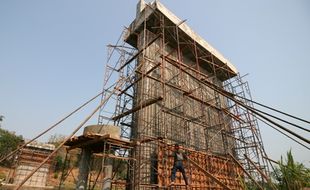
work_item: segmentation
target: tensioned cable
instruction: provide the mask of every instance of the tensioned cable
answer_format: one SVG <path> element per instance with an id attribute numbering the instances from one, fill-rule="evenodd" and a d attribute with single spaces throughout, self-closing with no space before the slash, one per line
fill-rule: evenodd
<path id="1" fill-rule="evenodd" d="M 294 132 L 288 129 L 277 123 L 266 117 L 257 111 L 256 111 L 251 107 L 238 100 L 235 97 L 234 99 L 234 94 L 226 91 L 222 89 L 221 89 L 217 86 L 207 81 L 199 81 L 201 82 L 204 84 L 205 84 L 210 88 L 224 96 L 238 104 L 246 109 L 250 110 L 253 113 L 263 118 L 274 125 L 278 127 L 303 141 L 309 144 L 310 144 L 310 140 L 309 140 Z"/>
<path id="2" fill-rule="evenodd" d="M 252 114 L 255 118 L 267 125 L 280 133 L 285 136 L 297 143 L 302 146 L 309 150 L 310 150 L 310 148 L 305 145 L 302 143 L 291 137 L 280 130 L 276 128 L 262 119 L 262 118 L 256 116 Z"/>
<path id="3" fill-rule="evenodd" d="M 42 163 L 33 170 L 32 171 L 32 172 L 28 174 L 18 186 L 18 187 L 13 190 L 19 190 L 26 181 L 40 168 L 59 150 L 77 131 L 81 129 L 86 122 L 109 100 L 116 91 L 122 87 L 125 82 L 129 80 L 131 76 L 134 72 L 125 78 L 122 78 L 115 83 L 115 86 L 111 92 L 109 92 L 109 95 L 105 96 L 105 98 L 101 101 L 99 106 L 81 123 L 71 134 L 71 135 L 66 138 L 47 158 L 46 156 L 46 159 L 42 161 Z M 139 69 L 141 67 L 139 66 L 135 69 Z M 98 96 L 103 93 L 102 91 Z"/>
<path id="4" fill-rule="evenodd" d="M 107 96 L 105 98 L 93 111 L 69 136 L 47 157 L 43 160 L 41 164 L 39 165 L 26 176 L 23 180 L 14 190 L 19 190 L 28 179 L 40 168 L 55 154 L 56 154 L 59 149 L 70 139 L 75 135 L 75 133 L 79 131 L 90 118 L 99 110 L 112 95 L 112 94 L 116 92 L 118 88 L 114 88 L 112 92 Z M 122 86 L 126 80 L 120 80 L 119 82 L 118 80 L 118 85 Z"/>
<path id="5" fill-rule="evenodd" d="M 222 89 L 214 84 L 211 83 L 207 81 L 203 81 L 196 79 L 197 81 L 206 85 L 210 88 L 224 96 L 231 100 L 235 102 L 246 109 L 250 110 L 253 113 L 263 118 L 269 122 L 294 136 L 307 143 L 310 144 L 310 141 L 307 139 L 292 131 L 275 122 L 264 116 L 256 111 L 251 107 L 238 100 L 234 97 L 236 95 L 227 91 Z M 192 75 L 186 71 L 183 68 L 183 71 L 190 75 Z"/>
<path id="6" fill-rule="evenodd" d="M 238 104 L 246 109 L 250 110 L 253 113 L 263 118 L 269 122 L 294 136 L 307 143 L 310 144 L 310 141 L 307 139 L 292 131 L 275 122 L 259 113 L 256 111 L 251 107 L 238 100 L 234 97 L 235 94 L 228 92 L 227 91 L 222 89 L 214 84 L 211 83 L 207 81 L 203 81 L 196 79 L 197 81 L 206 85 L 210 88 L 224 96 Z M 192 75 L 186 71 L 183 68 L 183 71 L 190 75 Z"/>
<path id="7" fill-rule="evenodd" d="M 262 119 L 252 114 L 251 114 L 252 116 L 265 124 L 269 126 L 283 135 L 289 138 L 295 142 L 306 148 L 310 150 L 309 147 L 308 147 L 305 145 L 299 142 L 283 132 L 269 124 L 269 123 L 266 122 Z M 269 164 L 272 168 L 272 170 L 275 170 L 274 166 L 272 165 L 270 161 L 269 160 Z M 266 156 L 268 155 L 266 153 L 263 147 L 263 151 Z M 244 108 L 240 108 L 244 110 L 246 109 Z M 262 157 L 265 158 L 265 156 Z"/>
<path id="8" fill-rule="evenodd" d="M 257 115 L 252 114 L 251 115 L 260 121 L 272 128 L 288 138 L 302 146 L 309 150 L 310 150 L 310 148 L 308 147 L 304 144 L 298 141 L 290 136 L 286 134 L 280 130 L 271 125 L 265 121 L 261 118 L 256 116 Z M 241 109 L 245 110 L 245 108 L 241 108 Z"/>
<path id="9" fill-rule="evenodd" d="M 259 112 L 269 116 L 273 118 L 277 119 L 283 122 L 291 125 L 305 131 L 310 132 L 310 130 L 305 128 L 298 125 L 282 119 L 276 116 L 270 114 L 266 112 L 265 112 L 253 107 L 253 109 L 254 109 Z"/>
<path id="10" fill-rule="evenodd" d="M 224 95 L 226 93 L 223 93 L 219 91 L 218 92 L 225 96 L 229 98 L 233 101 L 237 102 L 236 103 L 249 110 L 253 113 L 259 116 L 264 119 L 270 123 L 271 123 L 279 128 L 280 128 L 285 131 L 296 137 L 305 142 L 309 144 L 310 144 L 310 140 L 309 140 L 294 132 L 273 121 L 260 113 L 257 112 L 259 111 L 255 111 L 252 107 L 246 105 L 240 101 L 235 99 L 236 98 L 234 98 Z"/>
<path id="11" fill-rule="evenodd" d="M 34 138 L 20 146 L 20 147 L 16 149 L 0 160 L 0 164 L 2 162 L 13 155 L 18 151 L 23 148 L 27 145 L 34 141 L 49 131 L 54 128 L 61 123 L 74 114 L 88 104 L 94 100 L 98 97 L 103 93 L 103 91 L 101 92 L 86 102 L 63 118 L 47 129 L 38 135 Z"/>
<path id="12" fill-rule="evenodd" d="M 191 76 L 200 83 L 207 85 L 210 88 L 224 96 L 240 105 L 246 109 L 250 110 L 254 113 L 258 115 L 274 125 L 278 127 L 303 141 L 308 143 L 309 145 L 310 143 L 310 141 L 307 139 L 292 131 L 275 122 L 264 116 L 256 111 L 251 107 L 238 100 L 235 98 L 235 94 L 229 92 L 208 81 L 205 80 L 203 81 L 200 80 L 195 77 L 190 73 L 183 68 L 182 67 L 183 72 L 184 72 Z"/>
<path id="13" fill-rule="evenodd" d="M 234 94 L 234 96 L 239 97 L 237 98 L 241 98 L 247 101 L 249 101 L 253 103 L 266 108 L 282 114 L 295 119 L 306 123 L 310 124 L 310 121 L 308 121 L 299 117 L 294 116 L 292 115 L 279 110 L 263 104 L 258 102 L 244 97 Z"/>

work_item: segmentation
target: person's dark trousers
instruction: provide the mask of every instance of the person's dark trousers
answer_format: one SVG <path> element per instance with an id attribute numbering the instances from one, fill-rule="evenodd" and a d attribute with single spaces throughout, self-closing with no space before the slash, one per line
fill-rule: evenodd
<path id="1" fill-rule="evenodd" d="M 184 181 L 185 181 L 186 185 L 188 185 L 188 181 L 185 173 L 185 169 L 184 169 L 182 161 L 179 161 L 175 162 L 175 163 L 172 169 L 171 181 L 174 182 L 176 177 L 176 173 L 178 169 L 181 173 L 182 173 Z"/>

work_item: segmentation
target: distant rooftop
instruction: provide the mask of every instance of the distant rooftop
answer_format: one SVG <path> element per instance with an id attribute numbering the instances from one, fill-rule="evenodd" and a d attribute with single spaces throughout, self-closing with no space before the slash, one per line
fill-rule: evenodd
<path id="1" fill-rule="evenodd" d="M 137 7 L 137 13 L 136 18 L 129 27 L 128 35 L 125 40 L 130 44 L 135 47 L 137 46 L 136 41 L 136 34 L 143 29 L 142 28 L 144 21 L 150 22 L 148 28 L 152 28 L 152 24 L 156 18 L 155 13 L 160 12 L 170 23 L 164 23 L 170 26 L 173 25 L 178 26 L 179 30 L 179 35 L 185 38 L 189 39 L 194 40 L 201 53 L 202 52 L 209 53 L 213 54 L 213 61 L 219 69 L 220 74 L 217 73 L 223 81 L 228 79 L 237 75 L 238 72 L 235 66 L 220 53 L 201 37 L 192 30 L 185 22 L 185 21 L 180 19 L 169 10 L 162 4 L 157 0 L 145 5 L 144 1 L 140 1 Z M 206 60 L 202 58 L 200 61 L 202 63 L 207 63 L 203 65 L 210 65 L 210 61 Z"/>
<path id="2" fill-rule="evenodd" d="M 51 151 L 55 149 L 55 145 L 46 143 L 37 142 L 33 142 L 31 143 L 26 145 L 26 147 L 31 148 L 33 148 L 45 150 L 51 150 Z"/>

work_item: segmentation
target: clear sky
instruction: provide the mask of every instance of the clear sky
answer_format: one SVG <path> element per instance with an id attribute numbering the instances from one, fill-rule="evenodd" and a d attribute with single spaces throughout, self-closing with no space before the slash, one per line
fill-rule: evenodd
<path id="1" fill-rule="evenodd" d="M 99 92 L 102 88 L 104 68 L 107 54 L 106 45 L 116 41 L 124 27 L 131 23 L 134 17 L 137 0 L 91 0 L 87 1 L 77 0 L 55 0 L 51 1 L 27 0 L 0 0 L 0 115 L 6 116 L 1 126 L 27 138 L 31 138 L 57 121 L 78 106 Z M 250 1 L 238 0 L 219 0 L 215 1 L 205 0 L 186 1 L 182 0 L 162 0 L 161 2 L 182 19 L 187 19 L 187 24 L 211 44 L 236 66 L 242 75 L 250 73 L 246 78 L 250 84 L 253 99 L 310 121 L 309 109 L 310 105 L 310 74 L 310 0 L 254 0 Z M 270 157 L 277 160 L 291 148 L 297 160 L 310 166 L 310 151 L 289 140 L 265 125 L 260 125 L 261 130 L 266 150 Z M 55 133 L 67 135 L 72 131 L 98 102 L 97 101 L 75 117 L 66 122 L 50 134 Z M 304 137 L 310 138 L 309 133 L 301 132 Z M 309 125 L 302 124 L 307 129 Z"/>

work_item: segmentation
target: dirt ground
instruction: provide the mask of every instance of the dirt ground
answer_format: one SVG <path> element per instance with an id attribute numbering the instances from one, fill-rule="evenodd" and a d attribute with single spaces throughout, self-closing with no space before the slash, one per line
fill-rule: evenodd
<path id="1" fill-rule="evenodd" d="M 66 179 L 65 184 L 64 182 L 63 186 L 65 190 L 75 189 L 75 181 L 77 177 L 78 173 L 77 169 L 73 169 Z M 52 187 L 54 187 L 54 189 L 58 189 L 60 181 L 61 175 L 62 175 L 61 172 L 57 173 L 51 172 L 47 180 L 47 186 Z M 10 170 L 10 168 L 0 166 L 0 181 L 1 183 L 5 183 L 8 177 Z M 2 186 L 0 189 L 1 189 L 4 187 Z"/>

